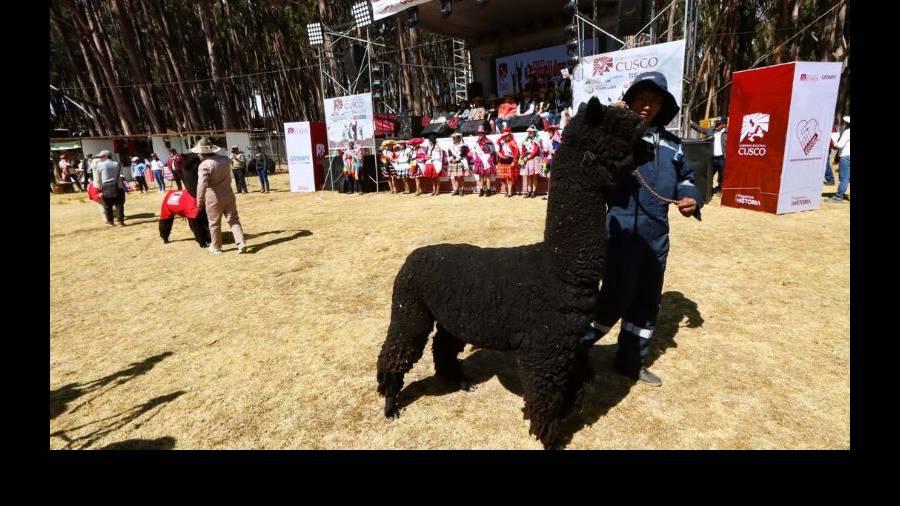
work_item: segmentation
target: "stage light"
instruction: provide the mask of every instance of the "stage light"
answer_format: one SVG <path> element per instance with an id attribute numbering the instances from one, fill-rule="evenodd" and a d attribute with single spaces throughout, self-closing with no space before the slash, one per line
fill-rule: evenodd
<path id="1" fill-rule="evenodd" d="M 314 46 L 321 45 L 324 43 L 323 35 L 323 31 L 321 23 L 308 23 L 307 26 L 308 35 L 310 44 Z"/>
<path id="2" fill-rule="evenodd" d="M 572 23 L 564 27 L 564 31 L 567 35 L 571 36 L 575 36 L 577 32 L 578 28 L 576 23 Z"/>
<path id="3" fill-rule="evenodd" d="M 418 13 L 417 15 L 418 7 L 414 6 L 407 9 L 408 18 L 407 21 L 407 26 L 411 28 L 419 24 Z"/>
<path id="4" fill-rule="evenodd" d="M 566 14 L 571 15 L 577 10 L 578 4 L 578 0 L 568 0 L 564 5 L 563 9 Z"/>
<path id="5" fill-rule="evenodd" d="M 355 26 L 360 28 L 372 24 L 373 20 L 370 8 L 371 4 L 369 1 L 360 1 L 352 5 L 352 14 L 355 21 Z"/>
<path id="6" fill-rule="evenodd" d="M 445 18 L 450 16 L 452 13 L 452 0 L 441 0 L 441 16 Z"/>

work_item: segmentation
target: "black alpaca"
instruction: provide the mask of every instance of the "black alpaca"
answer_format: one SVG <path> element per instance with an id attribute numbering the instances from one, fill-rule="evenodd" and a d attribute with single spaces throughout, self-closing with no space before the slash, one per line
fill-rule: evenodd
<path id="1" fill-rule="evenodd" d="M 199 155 L 192 153 L 183 154 L 182 168 L 184 188 L 190 195 L 196 198 L 196 192 L 198 180 L 198 168 L 201 161 Z M 196 218 L 192 219 L 187 217 L 188 223 L 196 241 L 200 247 L 205 248 L 210 244 L 211 240 L 207 217 L 205 209 L 201 209 Z M 160 219 L 159 224 L 159 233 L 165 244 L 168 243 L 175 217 L 173 216 L 167 219 Z"/>
<path id="2" fill-rule="evenodd" d="M 398 416 L 397 399 L 403 385 L 403 377 L 421 357 L 428 337 L 436 323 L 432 347 L 436 374 L 468 390 L 458 355 L 467 343 L 478 348 L 515 351 L 524 395 L 524 418 L 530 420 L 530 431 L 548 448 L 559 442 L 561 422 L 576 404 L 583 382 L 591 377 L 585 348 L 578 346 L 589 327 L 598 297 L 598 285 L 604 273 L 606 196 L 620 178 L 624 177 L 647 158 L 640 117 L 626 109 L 605 107 L 594 97 L 566 126 L 563 143 L 554 156 L 554 167 L 543 242 L 526 246 L 503 248 L 482 248 L 465 244 L 442 244 L 423 247 L 410 252 L 394 283 L 390 326 L 377 363 L 378 393 L 385 397 L 385 417 Z"/>

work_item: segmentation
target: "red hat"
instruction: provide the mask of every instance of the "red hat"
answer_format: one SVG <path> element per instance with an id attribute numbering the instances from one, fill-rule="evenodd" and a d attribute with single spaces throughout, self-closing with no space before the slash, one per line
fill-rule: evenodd
<path id="1" fill-rule="evenodd" d="M 512 134 L 512 130 L 508 127 L 506 128 L 504 128 L 501 132 L 501 136 L 511 135 Z"/>
<path id="2" fill-rule="evenodd" d="M 413 138 L 408 141 L 407 144 L 412 145 L 418 145 L 423 143 L 425 139 L 421 138 Z"/>
<path id="3" fill-rule="evenodd" d="M 549 131 L 552 130 L 557 130 L 560 128 L 559 125 L 555 125 L 551 124 L 545 130 Z"/>

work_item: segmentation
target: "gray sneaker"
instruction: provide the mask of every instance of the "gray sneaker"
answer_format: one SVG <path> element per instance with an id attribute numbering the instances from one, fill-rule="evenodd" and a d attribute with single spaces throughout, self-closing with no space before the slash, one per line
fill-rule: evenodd
<path id="1" fill-rule="evenodd" d="M 244 243 L 241 243 L 237 244 L 237 253 L 240 254 L 245 253 L 246 251 L 246 244 Z"/>
<path id="2" fill-rule="evenodd" d="M 660 378 L 651 372 L 645 367 L 641 367 L 639 374 L 639 380 L 649 385 L 649 386 L 658 387 L 662 385 L 662 382 Z"/>
<path id="3" fill-rule="evenodd" d="M 215 248 L 214 246 L 210 245 L 207 250 L 214 254 L 221 254 L 223 250 Z"/>
<path id="4" fill-rule="evenodd" d="M 844 202 L 844 199 L 839 197 L 834 196 L 830 198 L 829 201 L 835 203 L 839 203 Z"/>

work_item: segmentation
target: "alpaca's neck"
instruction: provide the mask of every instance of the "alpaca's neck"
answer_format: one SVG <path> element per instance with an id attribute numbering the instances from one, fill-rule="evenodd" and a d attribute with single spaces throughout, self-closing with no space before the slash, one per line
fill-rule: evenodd
<path id="1" fill-rule="evenodd" d="M 545 229 L 544 243 L 553 256 L 560 275 L 570 283 L 596 287 L 603 274 L 605 249 L 604 245 L 606 209 L 605 198 L 599 191 L 586 189 L 582 181 L 575 181 L 565 177 L 552 177 Z"/>

